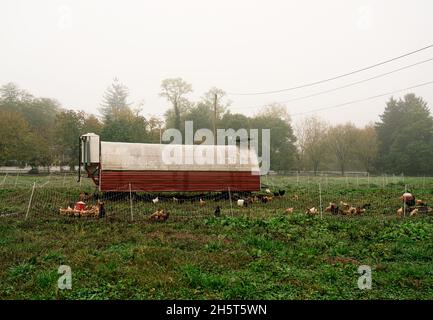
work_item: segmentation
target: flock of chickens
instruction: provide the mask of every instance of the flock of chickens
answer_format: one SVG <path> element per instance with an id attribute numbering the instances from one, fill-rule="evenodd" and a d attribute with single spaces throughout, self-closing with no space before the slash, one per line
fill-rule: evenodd
<path id="1" fill-rule="evenodd" d="M 78 207 L 71 208 L 71 206 L 69 206 L 65 209 L 60 208 L 59 210 L 59 214 L 63 216 L 78 217 L 86 217 L 99 218 L 101 215 L 101 205 L 99 204 L 97 205 L 91 205 L 90 207 L 86 207 L 82 209 L 76 208 Z"/>
<path id="2" fill-rule="evenodd" d="M 271 189 L 266 189 L 266 194 L 262 194 L 240 198 L 235 196 L 234 199 L 238 207 L 250 207 L 254 203 L 267 203 L 271 201 L 275 198 L 283 197 L 285 194 L 285 190 L 278 190 L 278 192 L 271 192 Z M 333 202 L 329 203 L 329 206 L 324 209 L 324 212 L 336 215 L 338 214 L 351 216 L 354 215 L 362 215 L 370 206 L 370 204 L 365 204 L 361 206 L 354 206 L 344 202 L 340 201 L 339 205 Z M 165 221 L 168 219 L 169 213 L 159 209 L 151 215 L 150 219 L 154 221 Z M 319 214 L 319 209 L 315 207 L 310 207 L 306 209 L 305 213 L 309 215 L 315 215 Z M 215 217 L 219 217 L 221 214 L 221 207 L 217 206 L 214 212 Z M 206 201 L 201 198 L 199 198 L 199 206 L 206 206 Z M 294 207 L 286 208 L 285 212 L 289 214 L 294 212 Z M 159 203 L 159 198 L 157 197 L 151 201 L 155 204 Z M 292 200 L 299 200 L 299 196 L 294 195 Z M 173 202 L 178 202 L 179 199 L 173 198 Z"/>
<path id="3" fill-rule="evenodd" d="M 253 203 L 257 203 L 259 202 L 263 203 L 267 203 L 271 201 L 276 197 L 281 197 L 285 195 L 285 190 L 281 190 L 272 193 L 268 188 L 266 191 L 267 195 L 257 195 L 241 198 L 235 196 L 233 197 L 236 202 L 237 206 L 242 207 L 250 207 Z M 153 213 L 151 214 L 149 219 L 152 221 L 161 222 L 166 221 L 169 217 L 169 212 L 162 209 L 158 209 Z M 218 204 L 214 211 L 214 215 L 217 217 L 221 216 L 221 208 Z M 198 201 L 199 206 L 203 207 L 207 205 L 207 202 L 203 198 L 199 198 L 199 203 Z M 159 197 L 152 199 L 152 204 L 158 204 L 160 201 Z M 178 199 L 173 196 L 172 201 L 178 203 L 185 201 L 182 199 Z"/>
<path id="4" fill-rule="evenodd" d="M 105 216 L 104 202 L 98 200 L 97 204 L 86 207 L 83 200 L 89 200 L 89 194 L 80 193 L 79 197 L 80 201 L 73 207 L 69 206 L 65 209 L 60 208 L 59 213 L 64 216 L 77 217 L 87 217 L 100 218 Z M 425 201 L 421 200 L 417 200 L 409 193 L 405 193 L 402 197 L 404 205 L 397 210 L 397 215 L 401 217 L 406 215 L 411 216 L 415 216 L 421 213 L 429 213 L 433 212 L 433 207 L 429 207 Z M 365 204 L 361 206 L 355 206 L 340 200 L 339 204 L 332 202 L 322 211 L 334 215 L 357 216 L 364 214 L 366 210 L 370 208 L 370 204 Z M 269 189 L 265 189 L 266 194 L 259 194 L 242 198 L 235 195 L 233 199 L 239 207 L 250 207 L 254 203 L 267 203 L 277 198 L 285 196 L 285 190 L 280 190 L 273 192 Z M 149 220 L 157 222 L 166 222 L 170 216 L 169 212 L 163 209 L 158 209 L 150 215 Z M 305 213 L 308 215 L 317 215 L 322 212 L 315 206 L 306 208 Z M 221 207 L 217 206 L 214 211 L 214 215 L 218 218 L 221 214 Z M 200 198 L 198 203 L 201 207 L 206 206 L 206 201 Z M 290 214 L 294 212 L 294 207 L 285 209 L 286 214 Z M 160 200 L 157 196 L 156 198 L 152 199 L 153 204 L 158 204 Z M 295 201 L 299 200 L 299 196 L 295 195 L 291 199 Z M 173 197 L 172 202 L 180 203 L 179 199 Z M 413 200 L 407 203 L 407 199 Z M 411 195 L 408 199 L 406 195 Z"/>
<path id="5" fill-rule="evenodd" d="M 400 207 L 397 211 L 397 216 L 402 217 L 406 215 L 413 216 L 415 216 L 421 213 L 429 213 L 433 212 L 433 208 L 428 206 L 426 202 L 419 199 L 415 201 L 415 206 L 413 207 L 407 206 L 406 209 L 404 207 Z"/>
<path id="6" fill-rule="evenodd" d="M 345 202 L 341 201 L 339 205 L 333 202 L 330 202 L 329 205 L 324 210 L 325 213 L 330 213 L 334 215 L 346 215 L 350 216 L 355 215 L 361 215 L 365 213 L 366 209 L 370 207 L 370 204 L 365 204 L 361 206 L 354 206 Z M 305 213 L 311 215 L 315 215 L 319 214 L 319 210 L 315 207 L 311 207 L 306 209 Z M 293 213 L 293 208 L 290 208 L 286 209 L 287 214 L 288 213 Z"/>

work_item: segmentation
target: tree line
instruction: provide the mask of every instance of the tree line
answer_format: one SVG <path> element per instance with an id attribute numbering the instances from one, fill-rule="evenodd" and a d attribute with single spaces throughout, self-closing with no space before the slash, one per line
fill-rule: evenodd
<path id="1" fill-rule="evenodd" d="M 313 115 L 293 124 L 285 106 L 277 104 L 265 106 L 253 116 L 230 112 L 231 103 L 222 89 L 210 88 L 197 102 L 188 98 L 193 86 L 180 78 L 162 80 L 160 96 L 166 99 L 170 106 L 162 119 L 153 116 L 143 117 L 143 106 L 134 104 L 130 101 L 128 88 L 116 78 L 103 94 L 98 116 L 64 108 L 55 99 L 36 97 L 11 82 L 0 87 L 0 165 L 36 166 L 69 165 L 72 169 L 78 162 L 78 139 L 81 134 L 92 132 L 100 135 L 102 140 L 127 142 L 160 143 L 161 133 L 165 128 L 176 128 L 183 132 L 183 121 L 193 120 L 195 129 L 204 128 L 213 129 L 213 120 L 215 116 L 217 129 L 270 129 L 271 169 L 277 171 L 297 170 L 318 172 L 324 170 L 337 170 L 344 174 L 348 170 L 365 171 L 371 173 L 381 173 L 415 175 L 433 174 L 433 119 L 426 102 L 420 97 L 410 94 L 398 99 L 390 97 L 378 122 L 360 128 L 351 123 L 332 125 Z M 216 101 L 216 118 L 213 110 Z"/>

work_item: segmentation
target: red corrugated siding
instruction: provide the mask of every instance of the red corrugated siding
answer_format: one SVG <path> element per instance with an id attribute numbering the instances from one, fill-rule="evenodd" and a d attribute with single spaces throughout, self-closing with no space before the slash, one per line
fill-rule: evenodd
<path id="1" fill-rule="evenodd" d="M 231 191 L 256 191 L 260 190 L 260 175 L 251 175 L 251 172 L 205 171 L 103 171 L 102 169 L 101 174 L 100 187 L 101 191 L 129 191 L 129 184 L 130 182 L 132 191 L 210 191 L 227 191 L 229 186 Z"/>

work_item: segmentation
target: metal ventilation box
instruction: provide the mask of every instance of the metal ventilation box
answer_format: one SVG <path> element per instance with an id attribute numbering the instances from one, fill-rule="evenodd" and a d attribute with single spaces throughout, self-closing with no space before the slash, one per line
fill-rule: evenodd
<path id="1" fill-rule="evenodd" d="M 98 164 L 100 161 L 100 137 L 97 135 L 93 133 L 88 133 L 86 134 L 81 136 L 81 163 L 87 165 L 94 164 Z"/>

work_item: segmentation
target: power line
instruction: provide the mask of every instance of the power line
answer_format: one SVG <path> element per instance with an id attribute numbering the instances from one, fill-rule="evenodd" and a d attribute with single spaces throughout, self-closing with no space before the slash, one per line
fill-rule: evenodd
<path id="1" fill-rule="evenodd" d="M 311 94 L 295 98 L 287 100 L 275 102 L 281 104 L 288 103 L 305 99 L 321 95 L 328 93 L 333 92 L 346 88 L 359 84 L 366 82 L 386 76 L 403 70 L 408 69 L 415 66 L 432 61 L 433 61 L 433 57 L 422 61 L 393 70 L 388 72 L 384 73 L 368 78 L 337 87 Z M 234 107 L 231 109 L 238 109 L 257 108 L 265 106 L 261 105 L 260 106 L 244 107 Z"/>
<path id="2" fill-rule="evenodd" d="M 424 86 L 428 85 L 433 84 L 433 81 L 428 81 L 430 82 L 426 82 L 409 87 L 389 92 L 361 99 L 351 101 L 339 104 L 326 107 L 318 108 L 307 111 L 304 112 L 291 114 L 291 116 L 296 116 L 303 115 L 316 112 L 321 111 L 338 108 L 341 107 L 352 104 L 362 102 L 386 96 L 404 91 Z"/>
<path id="3" fill-rule="evenodd" d="M 278 93 L 308 87 L 327 82 L 341 78 L 374 68 L 379 66 L 408 56 L 433 47 L 433 44 L 426 46 L 421 48 L 390 59 L 381 62 L 359 69 L 343 74 L 329 78 L 313 82 L 295 86 L 283 89 L 267 91 L 256 92 L 244 93 L 238 93 L 234 92 L 234 93 L 229 92 L 226 94 L 233 95 L 260 95 Z"/>

